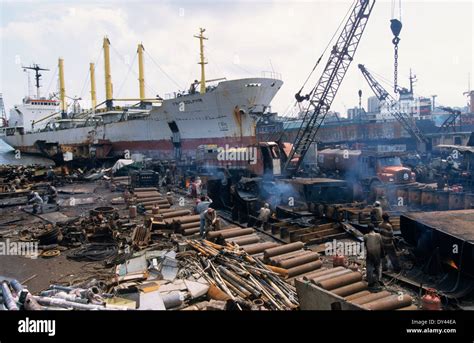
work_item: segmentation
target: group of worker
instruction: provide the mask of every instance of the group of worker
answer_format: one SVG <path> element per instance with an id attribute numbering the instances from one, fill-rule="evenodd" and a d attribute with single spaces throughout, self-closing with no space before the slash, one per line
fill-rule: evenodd
<path id="1" fill-rule="evenodd" d="M 390 222 L 390 217 L 388 213 L 384 212 L 379 201 L 376 201 L 371 212 L 371 222 L 368 226 L 368 233 L 364 235 L 364 240 L 366 248 L 366 259 L 367 281 L 370 288 L 377 288 L 383 285 L 381 281 L 381 276 L 382 270 L 387 270 L 389 261 L 394 272 L 399 273 L 401 269 L 400 261 L 397 255 L 394 240 L 393 228 Z M 220 222 L 216 210 L 210 207 L 212 200 L 206 196 L 201 196 L 197 201 L 195 208 L 195 213 L 200 215 L 200 235 L 204 240 L 210 231 L 220 230 Z M 271 215 L 271 210 L 269 204 L 265 203 L 259 212 L 256 225 L 259 227 L 264 226 L 268 221 Z"/>
<path id="2" fill-rule="evenodd" d="M 371 222 L 368 226 L 368 233 L 364 235 L 364 240 L 366 248 L 366 261 L 367 281 L 370 288 L 382 286 L 381 277 L 382 270 L 388 270 L 388 262 L 390 262 L 393 270 L 396 274 L 401 271 L 401 267 L 399 259 L 397 255 L 394 240 L 393 228 L 390 222 L 390 217 L 388 213 L 384 212 L 379 201 L 376 201 L 371 212 Z M 377 228 L 379 232 L 375 232 Z"/>

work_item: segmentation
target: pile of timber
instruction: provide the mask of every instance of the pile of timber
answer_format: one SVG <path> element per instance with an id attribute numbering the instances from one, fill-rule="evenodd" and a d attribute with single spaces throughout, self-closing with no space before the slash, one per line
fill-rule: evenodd
<path id="1" fill-rule="evenodd" d="M 302 277 L 302 279 L 343 298 L 347 301 L 360 306 L 368 310 L 417 310 L 416 306 L 412 304 L 413 300 L 412 297 L 406 294 L 402 295 L 391 293 L 387 291 L 383 291 L 375 293 L 371 293 L 368 289 L 367 282 L 363 281 L 363 277 L 362 273 L 341 266 L 333 268 L 321 268 Z"/>

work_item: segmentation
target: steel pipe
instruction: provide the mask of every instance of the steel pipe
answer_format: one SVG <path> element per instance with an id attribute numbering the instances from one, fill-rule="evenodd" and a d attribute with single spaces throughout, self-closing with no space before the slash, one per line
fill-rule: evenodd
<path id="1" fill-rule="evenodd" d="M 288 275 L 287 277 L 289 278 L 308 272 L 318 269 L 322 266 L 322 261 L 318 260 L 319 261 L 316 261 L 301 265 L 288 269 Z"/>
<path id="2" fill-rule="evenodd" d="M 19 281 L 14 279 L 15 280 L 11 280 L 10 283 L 11 288 L 13 289 L 16 294 L 18 294 L 24 289 L 22 285 L 21 285 Z"/>
<path id="3" fill-rule="evenodd" d="M 293 258 L 284 260 L 280 262 L 279 262 L 278 266 L 287 269 L 291 268 L 308 263 L 318 260 L 319 260 L 319 256 L 320 257 L 318 253 L 311 253 L 307 254 L 306 254 L 302 256 L 298 256 Z"/>
<path id="4" fill-rule="evenodd" d="M 356 293 L 351 294 L 347 296 L 345 296 L 345 298 L 347 301 L 351 301 L 364 296 L 371 294 L 369 291 L 365 290 L 364 291 L 360 291 Z"/>
<path id="5" fill-rule="evenodd" d="M 342 297 L 343 297 L 357 293 L 367 289 L 369 287 L 368 286 L 367 282 L 363 281 L 359 281 L 359 282 L 354 283 L 331 290 L 331 292 Z"/>
<path id="6" fill-rule="evenodd" d="M 381 292 L 375 293 L 371 293 L 368 295 L 352 300 L 351 302 L 355 304 L 361 305 L 380 299 L 387 297 L 391 295 L 391 293 L 387 291 L 383 291 Z"/>
<path id="7" fill-rule="evenodd" d="M 292 243 L 277 247 L 273 248 L 270 248 L 264 251 L 264 258 L 267 259 L 274 256 L 279 255 L 281 255 L 290 252 L 302 249 L 305 245 L 301 242 L 295 242 L 293 243 Z"/>
<path id="8" fill-rule="evenodd" d="M 342 270 L 336 271 L 332 273 L 329 273 L 310 279 L 311 282 L 316 284 L 322 281 L 334 278 L 342 275 L 346 275 L 352 273 L 352 271 L 348 269 L 346 269 Z"/>
<path id="9" fill-rule="evenodd" d="M 322 276 L 336 272 L 341 270 L 345 270 L 347 269 L 341 266 L 339 267 L 337 267 L 329 269 L 325 267 L 323 267 L 320 269 L 311 273 L 305 275 L 304 278 L 304 279 L 309 281 L 309 280 L 317 277 Z"/>
<path id="10" fill-rule="evenodd" d="M 249 245 L 245 245 L 247 246 L 243 247 L 243 250 L 250 255 L 252 255 L 260 253 L 269 248 L 272 248 L 280 245 L 278 243 L 270 242 L 265 242 L 264 243 L 260 243 Z"/>
<path id="11" fill-rule="evenodd" d="M 170 212 L 162 214 L 160 214 L 164 220 L 165 219 L 174 217 L 185 216 L 191 214 L 191 211 L 187 210 L 178 210 L 176 211 Z"/>
<path id="12" fill-rule="evenodd" d="M 418 306 L 414 305 L 411 305 L 409 306 L 404 307 L 400 308 L 395 309 L 398 311 L 414 311 L 419 310 Z"/>
<path id="13" fill-rule="evenodd" d="M 235 228 L 237 229 L 227 229 L 209 232 L 207 237 L 211 239 L 217 238 L 220 237 L 224 239 L 241 236 L 255 233 L 255 230 L 250 228 L 243 229 L 239 228 Z"/>
<path id="14" fill-rule="evenodd" d="M 3 281 L 1 285 L 3 301 L 8 310 L 13 311 L 19 310 L 19 309 L 15 300 L 11 292 L 9 285 L 7 281 Z"/>
<path id="15" fill-rule="evenodd" d="M 200 232 L 200 227 L 195 227 L 191 228 L 188 229 L 184 230 L 183 229 L 183 234 L 186 236 L 195 234 L 199 232 Z"/>
<path id="16" fill-rule="evenodd" d="M 188 229 L 199 227 L 200 227 L 200 222 L 198 221 L 189 223 L 183 224 L 181 224 L 181 229 L 185 230 Z"/>
<path id="17" fill-rule="evenodd" d="M 362 280 L 362 274 L 358 272 L 351 272 L 350 274 L 337 276 L 336 277 L 321 281 L 318 282 L 317 285 L 327 290 L 331 290 L 344 286 L 357 282 Z"/>
<path id="18" fill-rule="evenodd" d="M 174 222 L 179 222 L 182 224 L 184 224 L 194 222 L 199 222 L 200 218 L 200 216 L 198 215 L 193 215 L 189 216 L 182 216 L 173 218 L 169 218 L 162 220 L 167 224 L 171 224 Z"/>
<path id="19" fill-rule="evenodd" d="M 235 244 L 237 244 L 241 246 L 249 244 L 253 244 L 259 242 L 260 238 L 256 235 L 255 234 L 251 234 L 251 235 L 240 236 L 226 239 L 226 242 L 231 242 Z"/>
<path id="20" fill-rule="evenodd" d="M 295 257 L 297 257 L 311 253 L 311 251 L 307 250 L 298 250 L 286 254 L 274 256 L 269 258 L 269 261 L 271 264 L 278 265 L 281 261 L 289 259 Z"/>
<path id="21" fill-rule="evenodd" d="M 392 295 L 388 297 L 376 300 L 365 304 L 362 306 L 370 310 L 393 310 L 409 306 L 412 304 L 412 296 L 406 295 Z"/>

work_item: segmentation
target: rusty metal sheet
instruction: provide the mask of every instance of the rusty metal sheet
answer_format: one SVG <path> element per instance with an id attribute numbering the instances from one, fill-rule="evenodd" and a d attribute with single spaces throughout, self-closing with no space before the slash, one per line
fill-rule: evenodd
<path id="1" fill-rule="evenodd" d="M 416 221 L 424 225 L 444 232 L 464 240 L 474 240 L 474 210 L 457 210 L 455 211 L 447 211 L 425 212 L 405 214 L 404 216 Z"/>

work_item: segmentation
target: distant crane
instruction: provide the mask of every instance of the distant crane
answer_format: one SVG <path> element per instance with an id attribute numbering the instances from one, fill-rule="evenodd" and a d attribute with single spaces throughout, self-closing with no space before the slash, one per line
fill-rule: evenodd
<path id="1" fill-rule="evenodd" d="M 432 111 L 434 111 L 436 107 L 435 103 L 436 99 L 438 96 L 439 95 L 433 95 L 431 96 L 432 100 Z"/>
<path id="2" fill-rule="evenodd" d="M 309 101 L 303 111 L 303 119 L 292 147 L 284 166 L 283 171 L 287 176 L 291 176 L 298 172 L 300 166 L 311 145 L 315 140 L 316 135 L 328 112 L 340 85 L 352 61 L 372 10 L 376 0 L 356 0 L 351 12 L 344 26 L 336 43 L 332 48 L 329 59 L 319 80 L 310 93 L 305 96 L 300 95 L 301 89 L 295 96 L 298 102 Z"/>
<path id="3" fill-rule="evenodd" d="M 7 126 L 7 118 L 4 103 L 3 99 L 3 95 L 4 94 L 0 93 L 0 117 L 2 120 L 2 126 Z"/>
<path id="4" fill-rule="evenodd" d="M 438 132 L 449 132 L 451 128 L 455 133 L 456 131 L 456 127 L 455 127 L 457 119 L 460 117 L 462 111 L 454 109 L 450 107 L 445 107 L 441 106 L 439 108 L 451 114 L 448 117 L 439 128 Z"/>
<path id="5" fill-rule="evenodd" d="M 420 143 L 429 144 L 429 139 L 418 129 L 416 125 L 408 115 L 398 110 L 398 103 L 395 98 L 388 93 L 383 87 L 361 63 L 358 66 L 373 92 L 374 92 L 379 101 L 387 103 L 389 111 L 408 133 Z"/>

